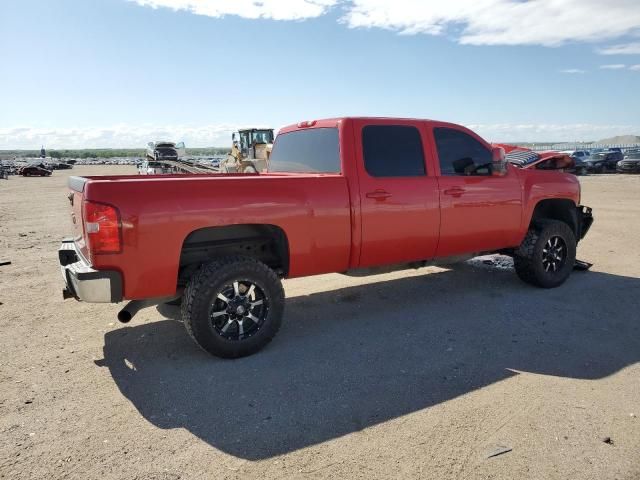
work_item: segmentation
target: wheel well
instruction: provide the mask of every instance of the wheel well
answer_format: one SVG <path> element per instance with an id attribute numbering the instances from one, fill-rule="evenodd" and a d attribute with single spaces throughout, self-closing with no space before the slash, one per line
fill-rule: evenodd
<path id="1" fill-rule="evenodd" d="M 236 255 L 250 256 L 259 260 L 275 270 L 278 275 L 284 277 L 288 274 L 289 264 L 289 251 L 288 242 L 285 232 L 279 227 L 273 225 L 253 224 L 201 228 L 193 231 L 184 240 L 181 251 L 178 278 L 178 287 L 184 286 L 192 275 L 202 264 L 223 256 Z"/>
<path id="2" fill-rule="evenodd" d="M 547 199 L 539 202 L 536 206 L 532 215 L 531 224 L 533 224 L 540 220 L 547 219 L 551 219 L 561 221 L 567 224 L 572 230 L 576 236 L 576 240 L 579 240 L 578 222 L 575 203 L 571 200 L 567 199 Z"/>

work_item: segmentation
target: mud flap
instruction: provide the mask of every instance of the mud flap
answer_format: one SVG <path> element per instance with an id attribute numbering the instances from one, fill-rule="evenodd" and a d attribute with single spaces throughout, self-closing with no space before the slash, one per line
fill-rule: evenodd
<path id="1" fill-rule="evenodd" d="M 588 271 L 593 265 L 594 264 L 590 263 L 576 259 L 575 262 L 574 266 L 574 270 L 581 271 Z"/>

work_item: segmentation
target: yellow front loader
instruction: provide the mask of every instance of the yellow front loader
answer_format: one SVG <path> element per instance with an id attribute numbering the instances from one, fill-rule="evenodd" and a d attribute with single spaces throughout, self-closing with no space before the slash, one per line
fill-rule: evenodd
<path id="1" fill-rule="evenodd" d="M 222 162 L 220 168 L 222 173 L 254 173 L 266 170 L 274 139 L 274 133 L 273 129 L 267 128 L 248 128 L 239 130 L 232 134 L 232 148 L 230 153 L 226 159 Z"/>

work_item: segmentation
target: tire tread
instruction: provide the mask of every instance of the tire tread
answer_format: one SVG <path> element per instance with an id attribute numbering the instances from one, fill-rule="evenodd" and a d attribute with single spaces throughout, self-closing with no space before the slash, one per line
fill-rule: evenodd
<path id="1" fill-rule="evenodd" d="M 202 292 L 208 287 L 212 286 L 217 278 L 233 272 L 239 268 L 247 269 L 259 276 L 265 276 L 267 280 L 272 286 L 276 286 L 276 298 L 271 300 L 284 305 L 284 291 L 280 280 L 276 273 L 266 265 L 253 257 L 234 255 L 220 258 L 208 263 L 204 264 L 198 269 L 189 282 L 185 290 L 181 307 L 181 315 L 188 335 L 206 352 L 225 358 L 235 358 L 252 354 L 259 350 L 271 342 L 281 325 L 281 318 L 272 318 L 272 325 L 263 327 L 261 338 L 257 346 L 247 349 L 241 340 L 238 344 L 222 350 L 216 350 L 212 345 L 208 345 L 197 331 L 197 318 L 196 309 L 201 306 L 196 304 L 201 298 Z"/>

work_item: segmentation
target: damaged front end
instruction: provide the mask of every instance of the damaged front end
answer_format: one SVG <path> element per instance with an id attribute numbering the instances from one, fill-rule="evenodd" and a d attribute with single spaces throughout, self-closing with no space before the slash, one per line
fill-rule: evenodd
<path id="1" fill-rule="evenodd" d="M 593 223 L 592 208 L 581 205 L 577 207 L 577 239 L 582 240 L 589 230 Z"/>
<path id="2" fill-rule="evenodd" d="M 503 144 L 495 144 L 493 145 L 504 149 L 506 153 L 505 157 L 508 162 L 520 168 L 525 169 L 558 170 L 573 173 L 576 171 L 576 164 L 575 159 L 568 154 L 552 150 L 550 151 L 537 152 L 526 148 Z"/>

